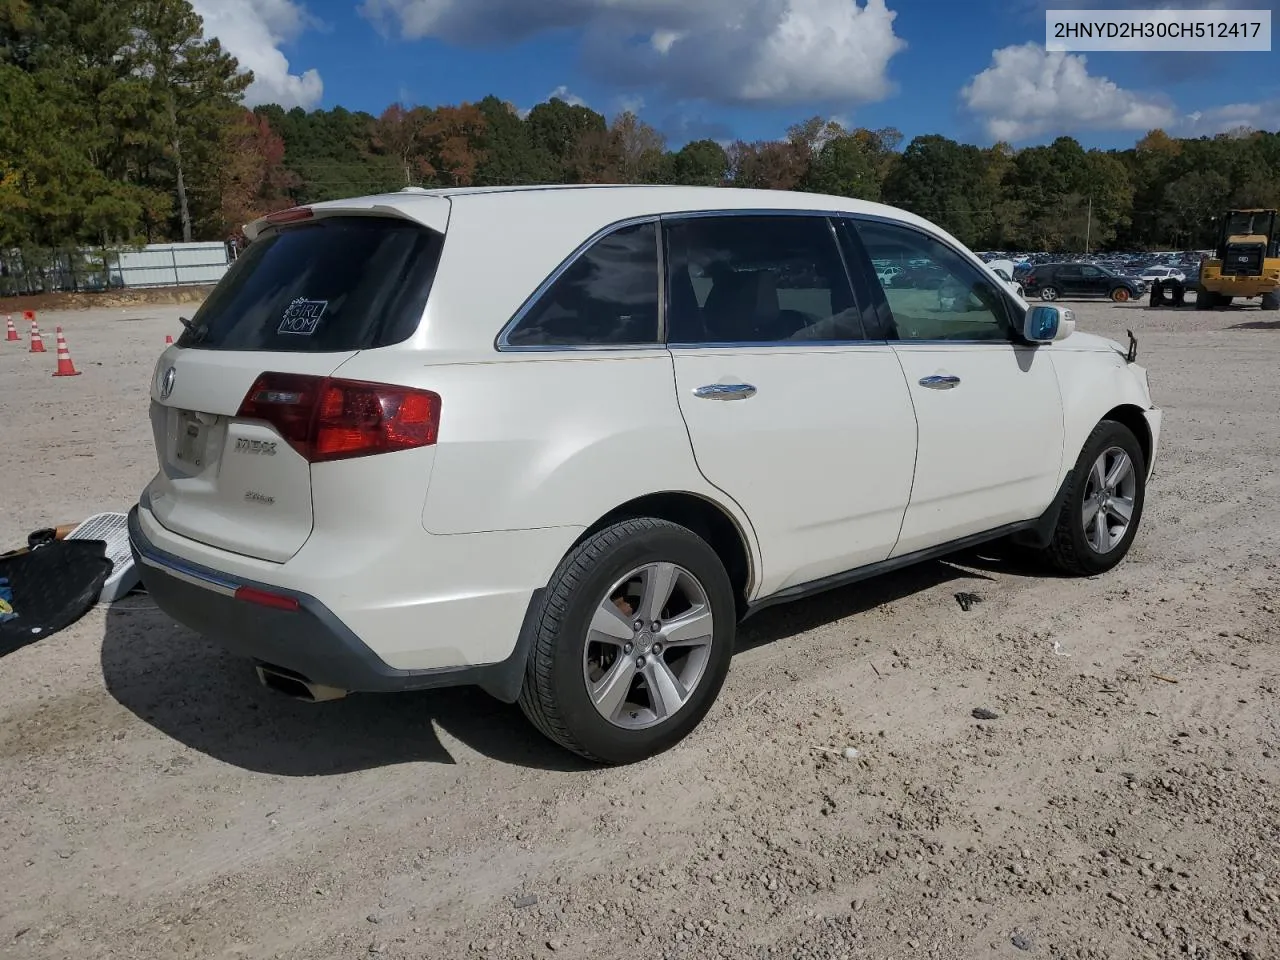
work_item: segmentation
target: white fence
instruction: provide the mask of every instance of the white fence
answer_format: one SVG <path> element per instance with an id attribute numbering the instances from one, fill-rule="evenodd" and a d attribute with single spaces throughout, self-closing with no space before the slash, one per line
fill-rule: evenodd
<path id="1" fill-rule="evenodd" d="M 110 268 L 111 287 L 135 288 L 215 284 L 230 267 L 231 255 L 227 245 L 220 242 L 149 244 L 139 250 L 121 250 Z"/>
<path id="2" fill-rule="evenodd" d="M 28 248 L 23 250 L 0 250 L 0 296 L 46 293 L 211 285 L 222 278 L 237 254 L 229 244 L 210 242 L 149 244 L 139 248 L 124 248 L 117 250 Z"/>

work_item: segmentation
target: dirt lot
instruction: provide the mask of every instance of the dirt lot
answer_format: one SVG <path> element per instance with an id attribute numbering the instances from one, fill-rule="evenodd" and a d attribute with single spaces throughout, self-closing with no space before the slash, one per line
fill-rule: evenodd
<path id="1" fill-rule="evenodd" d="M 1053 580 L 1001 557 L 963 556 L 765 614 L 745 631 L 725 692 L 703 727 L 675 751 L 631 769 L 588 769 L 538 738 L 515 710 L 468 691 L 301 705 L 259 689 L 250 669 L 173 624 L 140 597 L 92 613 L 71 629 L 0 659 L 0 956 L 17 957 L 545 958 L 1280 957 L 1280 407 L 1273 382 L 1280 363 L 1280 325 L 1257 311 L 1150 313 L 1138 305 L 1076 304 L 1083 327 L 1119 338 L 1132 327 L 1166 416 L 1164 444 L 1143 531 L 1128 562 L 1096 581 Z M 130 505 L 154 467 L 144 416 L 147 378 L 179 309 L 157 306 L 40 316 L 51 350 L 42 358 L 0 341 L 0 543 L 20 542 L 29 529 Z M 62 323 L 82 377 L 53 380 L 52 328 Z M 978 593 L 983 601 L 964 613 L 953 594 Z"/>

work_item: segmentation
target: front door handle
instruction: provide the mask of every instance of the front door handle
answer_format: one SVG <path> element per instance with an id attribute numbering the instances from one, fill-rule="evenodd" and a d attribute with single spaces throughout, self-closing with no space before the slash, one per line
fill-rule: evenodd
<path id="1" fill-rule="evenodd" d="M 952 389 L 961 382 L 959 377 L 952 375 L 935 375 L 922 378 L 919 382 L 920 385 L 931 389 L 944 390 Z"/>
<path id="2" fill-rule="evenodd" d="M 734 400 L 745 399 L 755 395 L 757 391 L 753 385 L 744 383 L 731 384 L 717 383 L 699 387 L 694 390 L 694 396 L 703 399 L 726 400 Z"/>

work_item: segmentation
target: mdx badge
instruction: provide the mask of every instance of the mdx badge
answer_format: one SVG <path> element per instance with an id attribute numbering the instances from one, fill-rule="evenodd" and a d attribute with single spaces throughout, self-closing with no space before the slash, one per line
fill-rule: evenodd
<path id="1" fill-rule="evenodd" d="M 237 453 L 245 453 L 272 456 L 276 455 L 276 442 L 241 438 L 236 441 L 235 449 Z"/>

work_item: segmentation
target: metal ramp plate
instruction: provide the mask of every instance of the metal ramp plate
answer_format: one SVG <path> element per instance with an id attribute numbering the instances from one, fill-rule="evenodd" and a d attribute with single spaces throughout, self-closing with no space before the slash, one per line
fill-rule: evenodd
<path id="1" fill-rule="evenodd" d="M 112 602 L 126 595 L 139 581 L 129 544 L 127 528 L 127 514 L 109 512 L 94 515 L 86 519 L 67 535 L 67 539 L 101 540 L 106 542 L 105 556 L 113 562 L 113 569 L 104 586 L 99 598 L 100 602 Z"/>

